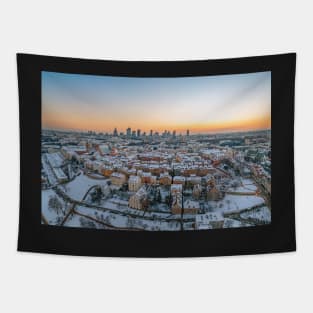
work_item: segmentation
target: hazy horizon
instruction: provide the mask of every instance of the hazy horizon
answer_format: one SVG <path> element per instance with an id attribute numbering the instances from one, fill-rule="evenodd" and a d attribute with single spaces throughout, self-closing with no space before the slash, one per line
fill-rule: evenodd
<path id="1" fill-rule="evenodd" d="M 50 72 L 42 72 L 42 128 L 64 131 L 91 131 L 112 133 L 116 126 L 118 133 L 123 132 L 129 127 L 133 130 L 139 129 L 147 134 L 152 130 L 161 133 L 165 130 L 171 131 L 175 130 L 177 134 L 185 133 L 188 128 L 192 134 L 221 133 L 247 131 L 254 131 L 271 129 L 271 72 L 193 77 L 161 78 L 148 78 L 103 76 L 79 74 L 69 74 Z"/>
<path id="2" fill-rule="evenodd" d="M 231 131 L 208 132 L 196 133 L 190 132 L 190 135 L 205 135 L 224 134 L 237 133 L 254 132 L 271 131 L 271 128 L 265 128 L 263 129 L 255 129 L 239 131 L 235 130 Z M 43 128 L 41 129 L 47 131 L 68 132 L 86 133 L 89 131 L 96 132 L 97 134 L 101 133 L 106 134 L 113 134 L 114 128 L 110 131 L 100 131 L 92 129 L 85 130 L 73 129 L 50 128 Z M 150 134 L 150 130 L 144 130 L 140 129 L 141 133 L 141 135 L 145 132 L 148 137 Z M 121 131 L 125 136 L 126 134 L 126 129 L 124 130 L 119 130 L 117 127 L 118 135 L 120 135 Z M 176 130 L 176 135 L 181 135 L 179 134 L 185 135 L 187 130 L 183 131 L 185 132 L 177 132 Z M 160 132 L 158 132 L 161 136 L 164 130 Z M 131 130 L 134 131 L 138 131 L 135 128 Z M 154 129 L 152 133 L 155 133 Z"/>

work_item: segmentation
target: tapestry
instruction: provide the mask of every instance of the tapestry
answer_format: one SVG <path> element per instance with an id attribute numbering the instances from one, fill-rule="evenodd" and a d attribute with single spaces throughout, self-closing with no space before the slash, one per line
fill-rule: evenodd
<path id="1" fill-rule="evenodd" d="M 217 60 L 189 61 L 106 61 L 17 54 L 20 112 L 20 165 L 21 171 L 20 194 L 20 212 L 18 250 L 23 251 L 92 256 L 171 257 L 231 255 L 295 251 L 295 238 L 293 146 L 294 89 L 296 54 L 290 54 Z"/>

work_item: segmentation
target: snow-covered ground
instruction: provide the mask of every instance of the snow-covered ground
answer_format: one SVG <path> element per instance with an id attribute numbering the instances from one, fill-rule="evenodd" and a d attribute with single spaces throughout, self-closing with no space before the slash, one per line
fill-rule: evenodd
<path id="1" fill-rule="evenodd" d="M 91 228 L 104 229 L 104 226 L 101 224 L 87 218 L 74 214 L 69 217 L 64 225 L 64 226 L 69 227 L 80 227 Z"/>
<path id="2" fill-rule="evenodd" d="M 93 179 L 81 173 L 81 174 L 76 177 L 75 178 L 75 179 L 68 183 L 62 186 L 62 187 L 68 196 L 76 200 L 81 201 L 85 194 L 89 188 L 95 185 L 97 185 L 105 187 L 107 184 L 106 180 L 103 180 Z"/>
<path id="3" fill-rule="evenodd" d="M 224 213 L 237 213 L 243 210 L 248 209 L 254 206 L 260 205 L 265 203 L 264 199 L 262 197 L 253 195 L 234 195 L 226 194 L 224 198 L 216 203 L 218 208 Z"/>
<path id="4" fill-rule="evenodd" d="M 59 214 L 54 210 L 50 208 L 49 207 L 49 200 L 51 197 L 55 197 L 59 200 L 63 207 L 64 208 L 65 208 L 65 204 L 62 198 L 60 198 L 52 189 L 48 189 L 46 190 L 42 190 L 41 197 L 41 211 L 43 215 L 48 222 L 48 223 L 53 225 L 57 224 L 58 220 L 58 216 L 59 218 L 64 216 L 65 215 L 60 212 Z"/>
<path id="5" fill-rule="evenodd" d="M 246 193 L 252 193 L 256 192 L 258 188 L 255 184 L 251 179 L 248 179 L 242 178 L 240 182 L 239 181 L 240 185 L 237 187 L 232 187 L 227 190 L 231 192 Z"/>
<path id="6" fill-rule="evenodd" d="M 218 214 L 214 214 L 210 213 L 212 214 L 204 214 L 198 215 L 196 219 L 197 229 L 200 230 L 210 229 L 215 228 L 214 223 L 222 222 L 220 224 L 222 228 L 234 228 L 251 226 L 251 225 L 245 222 L 233 219 L 228 218 L 224 218 L 220 215 Z"/>
<path id="7" fill-rule="evenodd" d="M 157 217 L 164 218 L 168 217 L 171 213 L 168 211 L 160 212 L 156 212 L 152 211 L 152 212 L 147 211 L 145 212 L 141 210 L 137 210 L 129 207 L 128 205 L 128 201 L 118 199 L 113 197 L 113 198 L 108 199 L 101 202 L 100 206 L 106 209 L 114 210 L 119 211 L 122 213 L 129 213 L 134 214 L 139 216 L 140 218 L 144 213 L 146 217 L 150 217 L 154 216 Z"/>
<path id="8" fill-rule="evenodd" d="M 253 186 L 250 190 L 250 188 L 246 186 L 241 186 L 237 187 L 233 187 L 228 189 L 229 192 L 247 193 L 255 193 L 256 189 L 257 188 L 253 189 L 252 190 Z"/>
<path id="9" fill-rule="evenodd" d="M 223 228 L 234 228 L 245 227 L 254 226 L 248 223 L 233 219 L 227 218 L 226 219 L 225 217 L 224 222 Z"/>
<path id="10" fill-rule="evenodd" d="M 202 214 L 198 214 L 196 217 L 196 221 L 197 229 L 201 230 L 214 228 L 214 223 L 221 222 L 223 228 L 233 228 L 244 227 L 255 226 L 249 219 L 259 220 L 259 222 L 270 223 L 271 221 L 271 213 L 269 209 L 265 205 L 264 207 L 253 209 L 249 211 L 244 212 L 240 214 L 240 219 L 225 218 L 221 212 L 217 212 Z"/>
<path id="11" fill-rule="evenodd" d="M 249 218 L 269 223 L 271 222 L 271 212 L 269 208 L 265 206 L 263 207 L 257 208 L 250 211 L 241 213 L 240 216 L 241 217 L 245 219 L 249 219 Z"/>
<path id="12" fill-rule="evenodd" d="M 249 185 L 254 184 L 253 180 L 249 178 L 241 178 L 241 181 L 243 185 Z"/>
<path id="13" fill-rule="evenodd" d="M 152 231 L 163 230 L 175 231 L 180 230 L 180 222 L 170 222 L 155 220 L 156 221 L 144 219 L 139 217 L 133 218 L 112 213 L 108 211 L 104 211 L 90 208 L 82 206 L 78 206 L 74 209 L 78 212 L 82 214 L 90 217 L 99 221 L 117 228 L 131 228 L 144 230 L 148 230 Z M 79 215 L 75 215 L 66 222 L 64 226 L 73 227 L 85 227 L 80 223 Z M 97 228 L 106 228 L 100 222 L 97 226 Z"/>

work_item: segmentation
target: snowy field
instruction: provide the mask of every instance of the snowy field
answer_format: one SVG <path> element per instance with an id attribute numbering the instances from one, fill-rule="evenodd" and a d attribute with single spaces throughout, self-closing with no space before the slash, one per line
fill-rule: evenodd
<path id="1" fill-rule="evenodd" d="M 220 208 L 223 213 L 238 213 L 243 210 L 248 209 L 252 207 L 260 205 L 265 203 L 264 199 L 262 197 L 253 195 L 231 195 L 227 194 L 223 199 L 223 200 L 217 202 L 217 206 Z"/>
<path id="2" fill-rule="evenodd" d="M 223 218 L 220 215 L 204 214 L 203 215 L 199 215 L 197 218 L 197 229 L 200 230 L 212 229 L 213 228 L 213 223 L 217 221 L 223 221 L 223 228 L 232 228 L 247 227 L 252 226 L 252 225 L 243 221 L 235 220 L 237 219 Z"/>
<path id="3" fill-rule="evenodd" d="M 95 185 L 104 186 L 108 185 L 107 184 L 106 180 L 92 179 L 82 173 L 78 176 L 72 181 L 62 186 L 63 189 L 69 197 L 78 201 L 81 201 L 85 194 L 88 190 L 91 187 Z"/>
<path id="4" fill-rule="evenodd" d="M 74 214 L 69 217 L 64 225 L 64 226 L 69 227 L 79 227 L 92 228 L 103 229 L 104 227 L 103 225 L 87 218 Z"/>
<path id="5" fill-rule="evenodd" d="M 53 225 L 58 224 L 58 218 L 62 217 L 65 215 L 60 212 L 59 214 L 54 210 L 50 208 L 49 207 L 49 200 L 51 197 L 55 197 L 59 200 L 63 207 L 65 207 L 65 203 L 64 203 L 63 199 L 56 195 L 56 194 L 53 189 L 49 189 L 47 190 L 42 190 L 41 195 L 41 211 L 43 215 L 48 222 L 48 223 Z"/>
<path id="6" fill-rule="evenodd" d="M 223 228 L 233 228 L 246 227 L 255 226 L 246 222 L 236 220 L 234 219 L 226 218 L 225 217 L 224 222 Z"/>
<path id="7" fill-rule="evenodd" d="M 264 200 L 260 197 L 254 196 L 227 195 L 223 200 L 216 203 L 216 206 L 213 207 L 213 211 L 203 214 L 197 214 L 196 219 L 197 229 L 208 229 L 213 228 L 214 222 L 219 222 L 223 221 L 223 228 L 232 228 L 245 227 L 256 226 L 250 221 L 253 220 L 265 223 L 271 223 L 271 212 L 269 208 L 265 206 L 266 205 L 249 210 L 249 208 L 260 205 L 264 205 Z M 225 217 L 226 213 L 236 213 L 240 214 L 238 219 Z"/>
<path id="8" fill-rule="evenodd" d="M 270 223 L 271 221 L 271 212 L 269 208 L 265 206 L 263 207 L 254 209 L 250 211 L 241 213 L 240 216 L 245 219 L 249 219 L 249 218 L 265 222 L 266 223 Z"/>
<path id="9" fill-rule="evenodd" d="M 157 221 L 149 220 L 138 217 L 136 218 L 131 218 L 129 217 L 111 213 L 107 211 L 104 211 L 95 209 L 91 209 L 83 206 L 79 206 L 74 209 L 78 212 L 82 214 L 90 217 L 99 221 L 117 228 L 132 228 L 141 230 L 145 230 L 145 229 L 153 231 L 162 230 L 168 230 L 175 231 L 180 230 L 180 223 L 176 222 Z M 66 222 L 64 226 L 73 227 L 85 227 L 81 223 L 79 215 L 75 215 Z M 104 225 L 95 223 L 96 228 L 106 228 Z"/>
<path id="10" fill-rule="evenodd" d="M 242 178 L 239 183 L 240 185 L 237 187 L 233 187 L 228 189 L 228 191 L 232 192 L 245 193 L 253 193 L 257 191 L 258 189 L 258 188 L 255 184 L 251 179 L 246 179 Z"/>

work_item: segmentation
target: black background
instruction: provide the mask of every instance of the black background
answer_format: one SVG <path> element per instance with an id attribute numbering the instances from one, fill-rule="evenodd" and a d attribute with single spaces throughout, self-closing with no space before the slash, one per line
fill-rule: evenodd
<path id="1" fill-rule="evenodd" d="M 18 251 L 26 251 L 78 255 L 101 256 L 167 257 L 210 256 L 294 251 L 296 248 L 295 235 L 294 188 L 293 148 L 294 88 L 296 53 L 278 55 L 218 60 L 162 62 L 150 62 L 106 61 L 42 56 L 25 54 L 17 54 L 20 112 L 20 212 L 18 244 Z M 67 73 L 144 77 L 170 77 L 246 73 L 262 71 L 271 71 L 272 83 L 271 88 L 272 97 L 271 106 L 272 128 L 272 220 L 270 225 L 252 227 L 178 232 L 170 231 L 156 232 L 144 231 L 140 232 L 100 230 L 41 225 L 41 71 L 51 71 Z"/>

